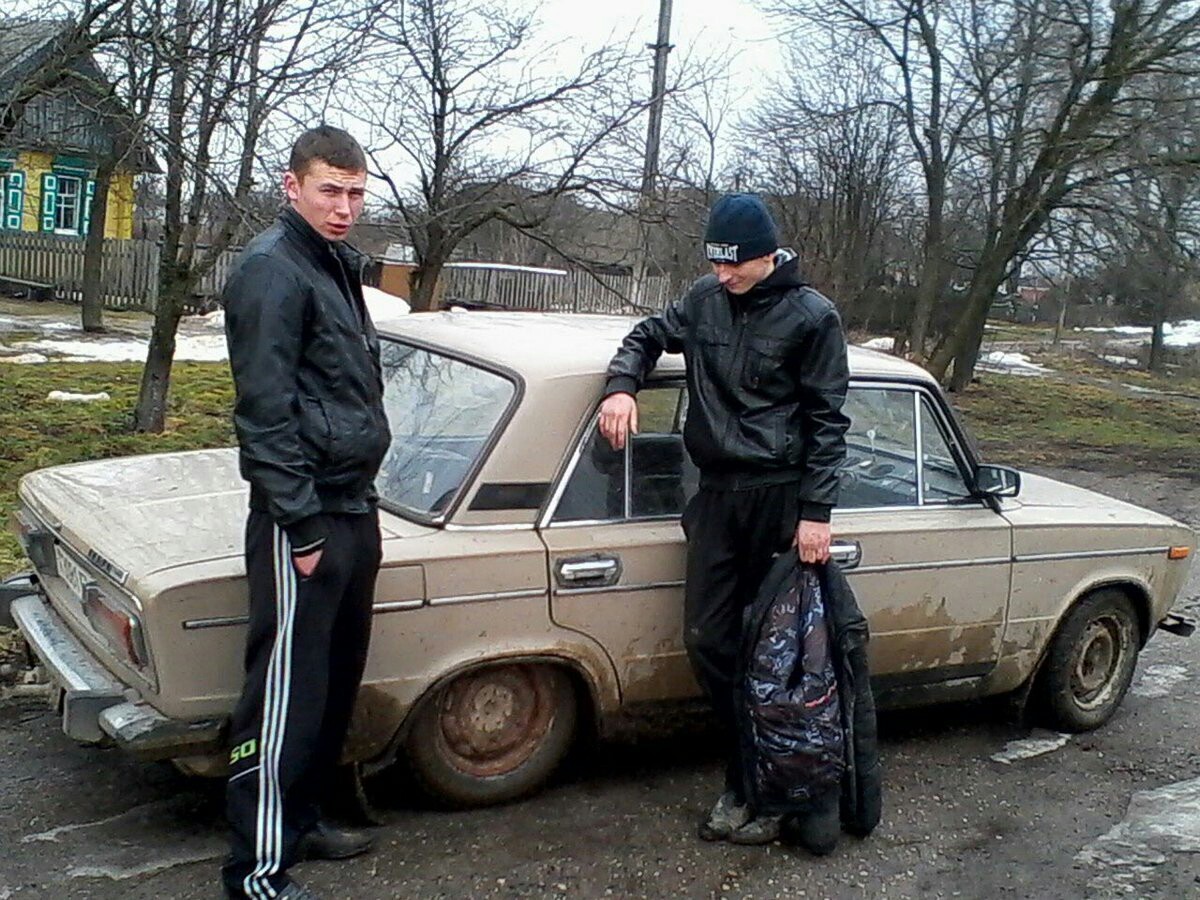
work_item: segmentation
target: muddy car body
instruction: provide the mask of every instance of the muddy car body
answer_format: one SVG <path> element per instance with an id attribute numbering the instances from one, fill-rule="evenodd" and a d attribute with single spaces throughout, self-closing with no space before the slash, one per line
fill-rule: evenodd
<path id="1" fill-rule="evenodd" d="M 678 517 L 698 478 L 681 445 L 686 405 L 681 359 L 665 356 L 641 396 L 641 433 L 619 454 L 597 436 L 595 421 L 607 360 L 634 320 L 616 317 L 450 312 L 407 317 L 381 325 L 387 406 L 395 438 L 379 479 L 384 559 L 378 582 L 371 653 L 346 755 L 374 766 L 404 757 L 430 792 L 462 805 L 508 799 L 540 785 L 584 723 L 603 724 L 635 704 L 686 699 L 697 694 L 681 641 L 684 544 Z M 835 553 L 871 622 L 871 671 L 884 704 L 920 703 L 1034 689 L 1053 725 L 1081 731 L 1106 721 L 1126 691 L 1139 648 L 1161 626 L 1183 629 L 1170 610 L 1187 574 L 1195 539 L 1191 529 L 1157 513 L 1045 478 L 981 464 L 970 438 L 927 373 L 896 358 L 852 348 L 849 443 L 840 505 L 834 514 Z M 242 548 L 246 493 L 231 449 L 107 460 L 42 470 L 22 479 L 16 525 L 35 570 L 10 612 L 48 673 L 67 733 L 84 742 L 113 742 L 145 758 L 172 758 L 188 770 L 216 774 L 222 769 L 222 725 L 240 689 L 246 609 Z"/>

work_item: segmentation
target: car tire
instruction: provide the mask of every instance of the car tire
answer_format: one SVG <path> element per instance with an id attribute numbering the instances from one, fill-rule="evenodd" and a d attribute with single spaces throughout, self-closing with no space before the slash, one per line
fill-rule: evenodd
<path id="1" fill-rule="evenodd" d="M 1132 681 L 1141 642 L 1138 618 L 1130 599 L 1122 591 L 1109 588 L 1093 592 L 1069 610 L 1053 639 L 1039 681 L 1038 690 L 1041 709 L 1048 726 L 1064 732 L 1085 732 L 1103 725 L 1116 711 Z"/>
<path id="2" fill-rule="evenodd" d="M 509 664 L 489 666 L 463 673 L 428 697 L 420 706 L 404 746 L 416 784 L 428 798 L 442 805 L 459 808 L 484 806 L 512 801 L 544 785 L 569 750 L 576 730 L 578 704 L 571 676 L 563 667 L 547 664 Z"/>

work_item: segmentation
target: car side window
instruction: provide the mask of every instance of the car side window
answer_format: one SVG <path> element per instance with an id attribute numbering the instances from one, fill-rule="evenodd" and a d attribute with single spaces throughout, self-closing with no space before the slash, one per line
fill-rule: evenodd
<path id="1" fill-rule="evenodd" d="M 672 517 L 681 515 L 684 505 L 697 488 L 699 474 L 684 450 L 681 430 L 683 418 L 684 391 L 680 386 L 644 388 L 638 395 L 639 433 L 631 437 L 624 452 L 615 452 L 594 425 L 584 443 L 553 516 L 554 523 Z"/>
<path id="2" fill-rule="evenodd" d="M 960 502 L 973 499 L 944 430 L 928 399 L 921 398 L 921 432 L 923 499 L 924 503 Z"/>
<path id="3" fill-rule="evenodd" d="M 847 459 L 841 471 L 841 483 L 838 508 L 867 508 L 916 505 L 918 501 L 915 406 L 913 390 L 854 386 L 848 392 L 844 410 L 851 423 L 846 435 Z"/>

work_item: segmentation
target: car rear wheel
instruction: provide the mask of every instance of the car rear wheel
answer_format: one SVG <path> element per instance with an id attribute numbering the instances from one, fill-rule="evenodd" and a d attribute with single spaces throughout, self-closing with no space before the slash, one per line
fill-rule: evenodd
<path id="1" fill-rule="evenodd" d="M 1065 732 L 1089 731 L 1103 724 L 1113 715 L 1131 683 L 1140 647 L 1139 626 L 1134 606 L 1124 593 L 1115 589 L 1101 589 L 1089 595 L 1068 612 L 1054 638 L 1040 678 L 1039 688 L 1041 704 L 1049 726 Z"/>
<path id="2" fill-rule="evenodd" d="M 544 664 L 507 664 L 467 672 L 440 688 L 420 706 L 405 745 L 412 772 L 423 791 L 436 801 L 456 807 L 480 806 L 510 801 L 542 786 L 570 748 L 577 721 L 577 701 L 571 678 L 562 667 Z"/>

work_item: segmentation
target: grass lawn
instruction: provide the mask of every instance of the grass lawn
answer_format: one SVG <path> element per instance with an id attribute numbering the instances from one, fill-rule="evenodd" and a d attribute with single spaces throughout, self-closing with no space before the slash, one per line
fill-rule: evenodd
<path id="1" fill-rule="evenodd" d="M 0 523 L 0 577 L 23 567 L 23 556 L 7 524 L 15 506 L 17 482 L 23 474 L 45 466 L 133 454 L 224 446 L 234 443 L 230 415 L 233 393 L 228 367 L 226 363 L 177 363 L 174 368 L 172 396 L 166 432 L 157 435 L 132 433 L 128 427 L 138 390 L 141 365 L 136 363 L 55 363 L 20 365 L 0 363 Z M 71 403 L 46 400 L 48 392 L 55 390 L 83 393 L 108 392 L 112 400 L 99 403 Z"/>

